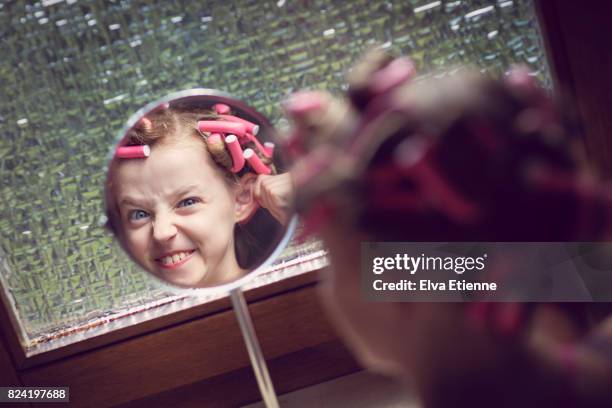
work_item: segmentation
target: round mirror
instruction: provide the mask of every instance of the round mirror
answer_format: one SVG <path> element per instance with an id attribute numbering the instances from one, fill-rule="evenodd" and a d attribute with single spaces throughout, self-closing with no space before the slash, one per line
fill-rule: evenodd
<path id="1" fill-rule="evenodd" d="M 182 288 L 214 288 L 228 290 L 242 285 L 269 265 L 287 243 L 295 227 L 296 219 L 290 212 L 293 188 L 274 128 L 266 118 L 248 105 L 220 91 L 205 89 L 193 89 L 169 95 L 142 108 L 128 120 L 110 154 L 104 191 L 107 226 L 130 257 L 145 270 L 168 284 Z"/>

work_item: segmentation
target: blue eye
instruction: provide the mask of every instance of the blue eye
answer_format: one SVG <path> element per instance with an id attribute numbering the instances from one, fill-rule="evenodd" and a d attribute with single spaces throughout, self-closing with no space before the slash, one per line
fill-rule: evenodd
<path id="1" fill-rule="evenodd" d="M 198 199 L 194 197 L 190 197 L 180 201 L 178 205 L 180 207 L 185 207 L 194 205 L 200 201 Z"/>
<path id="2" fill-rule="evenodd" d="M 146 211 L 142 210 L 133 210 L 129 212 L 128 217 L 131 221 L 135 221 L 148 217 L 149 214 Z"/>

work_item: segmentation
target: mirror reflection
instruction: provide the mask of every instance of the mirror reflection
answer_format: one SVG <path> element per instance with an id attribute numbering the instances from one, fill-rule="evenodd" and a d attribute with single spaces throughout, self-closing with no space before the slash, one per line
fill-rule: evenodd
<path id="1" fill-rule="evenodd" d="M 166 98 L 152 109 L 144 109 L 127 123 L 134 123 L 121 137 L 110 160 L 105 188 L 105 207 L 109 228 L 132 259 L 146 270 L 167 283 L 186 288 L 212 287 L 236 281 L 263 264 L 271 255 L 286 234 L 293 191 L 290 177 L 285 169 L 274 129 L 264 117 L 242 102 L 217 91 L 193 90 L 184 92 L 180 98 Z"/>

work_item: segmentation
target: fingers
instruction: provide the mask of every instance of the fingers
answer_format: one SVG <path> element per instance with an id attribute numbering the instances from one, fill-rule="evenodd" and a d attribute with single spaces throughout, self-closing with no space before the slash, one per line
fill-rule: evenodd
<path id="1" fill-rule="evenodd" d="M 259 175 L 254 185 L 253 193 L 254 197 L 262 207 L 267 209 L 280 223 L 285 224 L 288 218 L 289 209 L 292 201 L 293 193 L 293 187 L 289 173 L 277 175 Z"/>
<path id="2" fill-rule="evenodd" d="M 261 202 L 262 200 L 262 183 L 265 178 L 271 177 L 272 176 L 264 175 L 258 175 L 256 180 L 255 181 L 253 189 L 253 194 L 255 199 L 263 206 Z"/>

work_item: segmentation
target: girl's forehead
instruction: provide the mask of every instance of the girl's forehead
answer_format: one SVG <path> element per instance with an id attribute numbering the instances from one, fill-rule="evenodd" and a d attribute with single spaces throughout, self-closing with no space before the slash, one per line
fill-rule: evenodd
<path id="1" fill-rule="evenodd" d="M 168 136 L 160 139 L 158 143 L 154 144 L 151 151 L 159 150 L 168 149 L 182 149 L 187 148 L 194 149 L 198 149 L 203 152 L 207 152 L 204 139 L 200 135 L 182 133 L 178 135 L 172 136 Z"/>
<path id="2" fill-rule="evenodd" d="M 224 180 L 222 175 L 210 157 L 203 142 L 189 139 L 185 140 L 170 141 L 156 144 L 152 147 L 150 156 L 145 159 L 125 159 L 120 162 L 116 171 L 117 185 L 121 190 L 146 189 L 153 187 L 163 187 L 168 188 L 176 183 L 192 180 L 196 180 L 204 184 L 209 184 L 218 180 Z"/>

